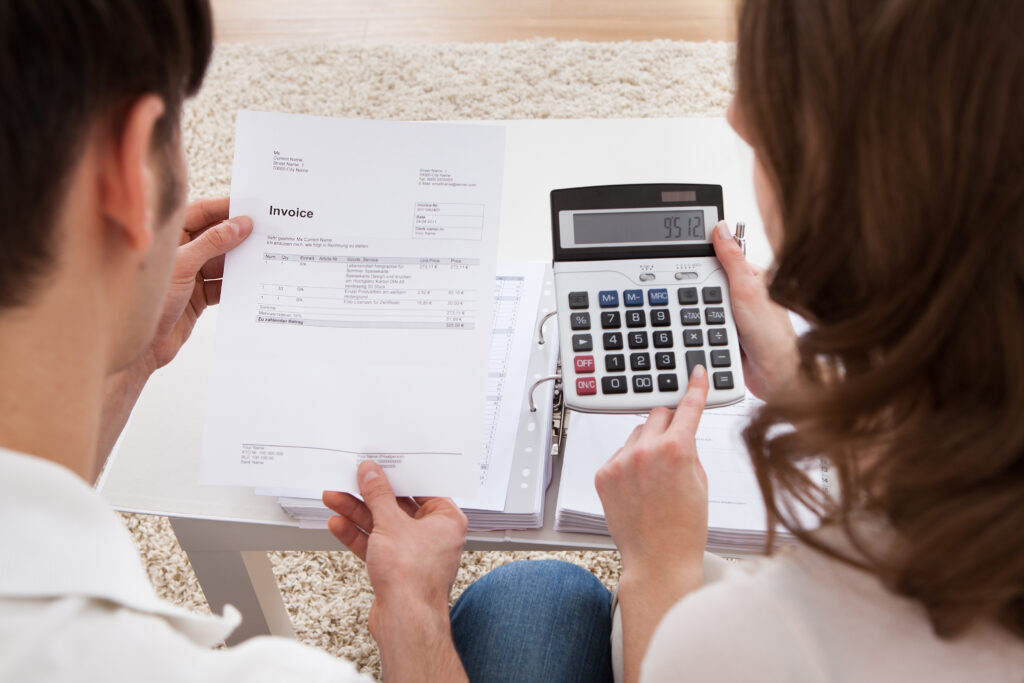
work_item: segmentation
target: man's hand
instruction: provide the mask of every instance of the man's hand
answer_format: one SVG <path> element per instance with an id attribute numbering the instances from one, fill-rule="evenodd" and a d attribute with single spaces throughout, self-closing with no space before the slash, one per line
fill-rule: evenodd
<path id="1" fill-rule="evenodd" d="M 171 361 L 190 335 L 198 318 L 206 307 L 219 302 L 224 265 L 224 254 L 238 245 L 253 231 L 251 218 L 243 216 L 228 219 L 228 197 L 197 201 L 187 208 L 170 282 L 155 333 L 148 347 L 135 363 L 108 378 L 97 448 L 97 469 L 101 468 L 145 384 L 152 372 Z"/>
<path id="2" fill-rule="evenodd" d="M 330 518 L 328 526 L 334 536 L 365 562 L 376 595 L 369 617 L 370 631 L 380 647 L 385 680 L 465 681 L 466 677 L 452 643 L 448 615 L 448 599 L 459 567 L 467 526 L 466 517 L 451 499 L 443 498 L 396 498 L 382 469 L 375 463 L 366 460 L 359 467 L 358 480 L 363 502 L 351 494 L 326 491 L 323 495 L 323 503 L 339 515 Z"/>
<path id="3" fill-rule="evenodd" d="M 713 241 L 716 254 L 728 277 L 732 307 L 741 346 L 745 382 L 750 391 L 761 398 L 788 385 L 796 376 L 798 363 L 795 332 L 786 310 L 770 299 L 763 279 L 764 273 L 747 261 L 742 250 L 730 233 L 727 224 L 723 221 L 717 224 L 713 232 Z"/>
<path id="4" fill-rule="evenodd" d="M 240 244 L 253 230 L 252 220 L 245 215 L 228 219 L 229 201 L 227 197 L 196 201 L 187 208 L 179 246 L 163 308 L 152 342 L 143 359 L 150 371 L 160 368 L 172 360 L 190 335 L 198 318 L 207 306 L 219 304 L 225 254 Z"/>
<path id="5" fill-rule="evenodd" d="M 700 587 L 703 581 L 703 553 L 706 545 L 708 512 L 707 477 L 697 457 L 695 435 L 708 393 L 708 379 L 705 367 L 697 366 L 691 375 L 686 393 L 674 412 L 664 408 L 653 409 L 646 422 L 631 433 L 624 446 L 596 473 L 595 485 L 602 502 L 609 531 L 621 553 L 623 570 L 619 585 L 619 601 L 623 622 L 624 668 L 627 682 L 638 681 L 641 663 L 656 626 L 671 607 L 688 593 Z"/>

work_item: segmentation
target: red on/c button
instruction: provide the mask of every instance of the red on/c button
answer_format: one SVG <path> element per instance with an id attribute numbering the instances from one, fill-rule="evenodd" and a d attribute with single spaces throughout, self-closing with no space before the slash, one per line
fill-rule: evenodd
<path id="1" fill-rule="evenodd" d="M 597 377 L 585 377 L 583 378 L 577 378 L 576 387 L 577 395 L 592 395 L 597 393 Z"/>
<path id="2" fill-rule="evenodd" d="M 574 357 L 574 361 L 575 371 L 580 374 L 589 373 L 593 373 L 595 369 L 594 357 L 591 355 L 586 355 L 578 356 L 580 355 Z"/>

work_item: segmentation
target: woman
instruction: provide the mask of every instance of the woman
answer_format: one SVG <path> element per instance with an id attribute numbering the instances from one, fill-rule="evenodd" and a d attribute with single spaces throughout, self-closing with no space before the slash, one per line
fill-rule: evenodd
<path id="1" fill-rule="evenodd" d="M 706 483 L 693 441 L 708 381 L 699 367 L 677 411 L 656 410 L 598 474 L 596 483 L 624 566 L 618 594 L 625 680 L 951 680 L 1024 681 L 1024 124 L 1024 41 L 1024 3 L 989 0 L 747 0 L 740 11 L 736 91 L 729 122 L 755 149 L 755 188 L 776 261 L 765 286 L 721 224 L 716 230 L 715 247 L 730 282 L 749 388 L 768 401 L 745 433 L 772 525 L 779 523 L 796 535 L 800 545 L 752 569 L 737 570 L 708 586 L 703 565 L 707 515 Z M 452 613 L 459 652 L 473 651 L 475 640 L 459 624 L 490 585 L 502 583 L 508 595 L 527 593 L 532 570 L 523 563 L 478 581 Z M 802 465 L 827 456 L 839 487 L 834 499 L 822 497 L 803 474 Z M 810 506 L 820 518 L 820 530 L 805 529 L 789 505 L 794 498 Z M 783 308 L 798 312 L 812 324 L 810 331 L 797 341 Z M 581 593 L 599 594 L 581 578 Z M 595 607 L 594 624 L 608 618 Z M 501 609 L 491 606 L 497 630 Z"/>

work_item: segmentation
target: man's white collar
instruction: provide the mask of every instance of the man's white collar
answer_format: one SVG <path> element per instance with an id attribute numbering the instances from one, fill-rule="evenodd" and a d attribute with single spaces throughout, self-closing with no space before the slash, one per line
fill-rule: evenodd
<path id="1" fill-rule="evenodd" d="M 150 584 L 130 536 L 116 515 L 84 481 L 64 467 L 43 459 L 0 449 L 0 554 L 0 598 L 52 598 L 78 596 L 110 601 L 139 612 L 160 616 L 196 643 L 207 646 L 221 642 L 240 622 L 240 613 L 227 605 L 221 618 L 195 614 L 160 600 Z"/>

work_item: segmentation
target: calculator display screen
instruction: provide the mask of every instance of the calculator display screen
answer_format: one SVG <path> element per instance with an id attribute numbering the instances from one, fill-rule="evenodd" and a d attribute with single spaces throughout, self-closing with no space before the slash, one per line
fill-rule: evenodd
<path id="1" fill-rule="evenodd" d="M 668 243 L 698 241 L 707 241 L 705 227 L 704 210 L 695 210 L 598 212 L 576 213 L 573 217 L 573 242 L 577 245 L 628 243 Z"/>

